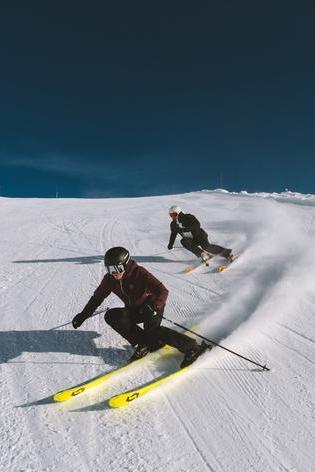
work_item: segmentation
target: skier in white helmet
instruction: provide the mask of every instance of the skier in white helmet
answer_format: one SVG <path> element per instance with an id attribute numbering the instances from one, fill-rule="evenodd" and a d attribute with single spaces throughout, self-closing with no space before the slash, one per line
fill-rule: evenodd
<path id="1" fill-rule="evenodd" d="M 169 207 L 169 214 L 172 219 L 170 227 L 171 229 L 171 233 L 168 248 L 169 250 L 173 249 L 174 243 L 178 233 L 182 237 L 181 242 L 182 246 L 193 253 L 205 263 L 212 255 L 219 255 L 226 258 L 229 262 L 233 260 L 232 250 L 210 243 L 208 239 L 208 235 L 205 230 L 202 229 L 198 220 L 194 215 L 183 213 L 180 207 L 176 205 Z"/>

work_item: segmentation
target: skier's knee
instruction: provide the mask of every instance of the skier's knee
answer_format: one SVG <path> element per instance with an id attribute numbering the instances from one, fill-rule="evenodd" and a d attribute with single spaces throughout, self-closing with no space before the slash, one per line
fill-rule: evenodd
<path id="1" fill-rule="evenodd" d="M 183 237 L 180 241 L 180 242 L 184 248 L 186 248 L 190 245 L 186 242 L 188 241 L 184 238 Z"/>
<path id="2" fill-rule="evenodd" d="M 107 324 L 112 325 L 114 321 L 115 317 L 115 309 L 110 309 L 108 310 L 107 310 L 104 316 L 104 319 Z"/>
<path id="3" fill-rule="evenodd" d="M 169 329 L 163 326 L 159 326 L 156 333 L 156 336 L 166 344 L 167 342 L 168 335 L 168 331 Z"/>
<path id="4" fill-rule="evenodd" d="M 125 309 L 124 308 L 120 308 L 116 307 L 118 308 L 112 308 L 107 311 L 104 316 L 104 319 L 107 324 L 114 328 L 121 325 L 125 324 L 128 320 L 128 317 Z"/>

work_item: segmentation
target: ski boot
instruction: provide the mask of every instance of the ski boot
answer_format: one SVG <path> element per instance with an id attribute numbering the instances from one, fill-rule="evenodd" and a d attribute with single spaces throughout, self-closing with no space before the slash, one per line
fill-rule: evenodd
<path id="1" fill-rule="evenodd" d="M 201 345 L 195 344 L 197 345 L 186 353 L 184 359 L 181 364 L 180 368 L 184 368 L 190 365 L 197 360 L 197 358 L 207 350 L 212 348 L 212 346 L 210 346 L 203 341 L 202 341 Z"/>
<path id="2" fill-rule="evenodd" d="M 156 341 L 155 343 L 151 343 L 149 347 L 150 352 L 154 352 L 162 348 L 166 345 L 165 342 L 164 342 L 160 340 Z"/>
<path id="3" fill-rule="evenodd" d="M 225 249 L 227 250 L 223 251 L 220 255 L 225 258 L 228 262 L 233 262 L 236 257 L 232 254 L 232 250 L 230 249 Z"/>
<path id="4" fill-rule="evenodd" d="M 146 356 L 150 351 L 149 347 L 146 345 L 138 344 L 133 354 L 129 359 L 129 362 L 133 362 L 134 361 L 142 358 Z"/>
<path id="5" fill-rule="evenodd" d="M 212 255 L 205 251 L 202 251 L 200 255 L 200 257 L 203 263 L 204 262 L 207 266 L 209 261 L 213 256 Z"/>

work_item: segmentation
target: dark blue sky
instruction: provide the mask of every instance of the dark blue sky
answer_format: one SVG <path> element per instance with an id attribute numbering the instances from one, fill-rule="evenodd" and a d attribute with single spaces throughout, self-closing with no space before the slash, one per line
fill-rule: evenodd
<path id="1" fill-rule="evenodd" d="M 11 1 L 0 8 L 0 195 L 54 197 L 57 191 L 64 197 L 141 196 L 223 187 L 235 191 L 281 191 L 285 188 L 306 193 L 315 193 L 315 3 L 310 1 L 171 1 L 106 1 L 74 2 L 65 0 L 58 2 Z"/>

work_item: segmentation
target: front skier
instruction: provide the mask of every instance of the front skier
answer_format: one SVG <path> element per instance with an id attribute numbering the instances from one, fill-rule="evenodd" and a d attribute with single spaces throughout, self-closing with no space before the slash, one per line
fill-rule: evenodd
<path id="1" fill-rule="evenodd" d="M 212 255 L 219 255 L 226 258 L 230 263 L 234 258 L 232 254 L 232 250 L 214 244 L 210 244 L 208 240 L 208 235 L 205 230 L 202 229 L 198 220 L 193 214 L 184 214 L 179 206 L 172 206 L 169 210 L 169 214 L 172 219 L 170 226 L 171 230 L 170 240 L 169 241 L 168 248 L 170 251 L 173 247 L 177 234 L 180 234 L 182 238 L 181 241 L 182 246 L 193 253 L 205 263 Z"/>
<path id="2" fill-rule="evenodd" d="M 168 291 L 165 286 L 148 271 L 131 259 L 128 250 L 122 247 L 113 247 L 106 252 L 104 261 L 107 272 L 102 281 L 82 311 L 73 318 L 72 323 L 75 329 L 81 326 L 84 321 L 89 318 L 101 303 L 113 292 L 124 302 L 125 307 L 112 308 L 107 311 L 104 318 L 109 325 L 132 345 L 136 347 L 130 361 L 138 359 L 158 349 L 167 344 L 176 348 L 185 355 L 181 364 L 182 368 L 188 366 L 209 347 L 204 343 L 200 345 L 193 339 L 183 334 L 169 328 L 160 326 L 163 316 L 165 306 L 168 295 Z M 143 329 L 138 325 L 143 323 Z"/>

